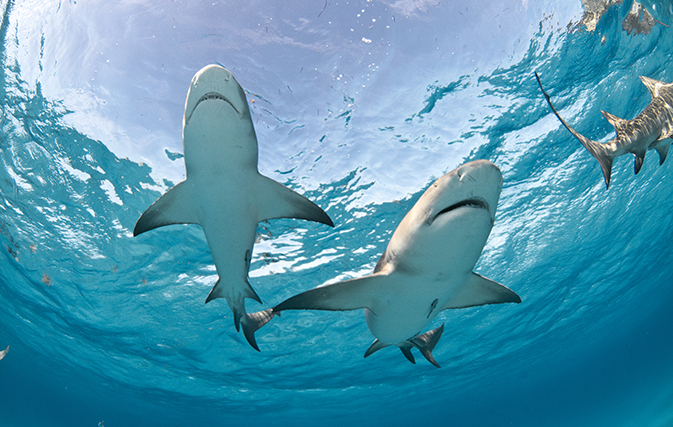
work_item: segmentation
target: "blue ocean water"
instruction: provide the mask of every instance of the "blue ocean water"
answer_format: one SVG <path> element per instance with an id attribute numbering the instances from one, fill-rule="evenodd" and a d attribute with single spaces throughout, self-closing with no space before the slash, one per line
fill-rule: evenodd
<path id="1" fill-rule="evenodd" d="M 621 24 L 633 1 L 610 7 L 592 32 L 574 27 L 582 15 L 581 3 L 515 1 L 462 4 L 422 1 L 365 1 L 180 3 L 0 2 L 1 24 L 0 215 L 0 348 L 11 347 L 0 363 L 0 426 L 220 426 L 255 423 L 283 426 L 427 424 L 469 426 L 673 426 L 673 312 L 673 271 L 670 160 L 659 167 L 657 155 L 650 153 L 637 177 L 629 155 L 616 159 L 610 189 L 606 192 L 599 165 L 551 114 L 533 76 L 536 70 L 565 120 L 589 138 L 606 142 L 613 132 L 600 110 L 631 119 L 650 102 L 638 75 L 673 82 L 667 66 L 673 49 L 673 11 L 668 4 L 642 2 L 658 22 L 649 34 L 627 35 Z M 400 220 L 432 181 L 467 160 L 488 158 L 503 170 L 504 184 L 495 226 L 475 271 L 515 290 L 524 302 L 443 312 L 429 327 L 445 323 L 446 331 L 433 353 L 441 370 L 421 359 L 413 366 L 396 349 L 385 349 L 366 359 L 361 356 L 373 340 L 361 312 L 287 312 L 257 332 L 258 354 L 234 330 L 231 313 L 223 300 L 203 304 L 217 277 L 199 226 L 171 226 L 134 238 L 131 231 L 140 214 L 161 194 L 184 177 L 180 131 L 185 95 L 192 75 L 212 61 L 228 67 L 247 91 L 259 140 L 261 172 L 309 197 L 329 213 L 336 228 L 294 220 L 261 222 L 250 271 L 251 283 L 265 304 L 249 303 L 248 312 L 266 308 L 316 285 L 370 273 Z"/>

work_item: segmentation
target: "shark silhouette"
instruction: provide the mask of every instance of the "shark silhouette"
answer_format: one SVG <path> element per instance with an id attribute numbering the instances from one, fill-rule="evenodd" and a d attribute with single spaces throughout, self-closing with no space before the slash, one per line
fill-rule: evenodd
<path id="1" fill-rule="evenodd" d="M 536 78 L 541 90 L 553 112 L 561 122 L 582 144 L 598 161 L 601 166 L 607 188 L 609 188 L 612 166 L 614 158 L 629 153 L 635 154 L 635 160 L 634 171 L 637 175 L 642 166 L 647 150 L 656 150 L 660 157 L 660 165 L 664 163 L 669 150 L 673 133 L 673 84 L 669 84 L 641 76 L 640 78 L 644 85 L 649 89 L 652 99 L 649 105 L 635 118 L 631 120 L 622 119 L 604 111 L 601 111 L 605 118 L 615 127 L 616 137 L 605 143 L 600 143 L 589 139 L 580 134 L 567 124 L 552 104 L 549 96 L 542 86 L 539 76 L 535 73 Z"/>
<path id="2" fill-rule="evenodd" d="M 316 288 L 290 298 L 273 308 L 273 313 L 289 310 L 347 310 L 364 309 L 367 325 L 376 339 L 366 352 L 365 358 L 386 346 L 397 345 L 410 362 L 416 363 L 410 349 L 417 348 L 428 361 L 439 367 L 431 353 L 441 336 L 444 325 L 425 333 L 419 334 L 442 310 L 510 302 L 521 303 L 519 296 L 509 289 L 472 271 L 484 247 L 495 219 L 495 213 L 502 186 L 502 172 L 492 163 L 484 159 L 468 163 L 445 175 L 431 185 L 399 224 L 372 274 L 362 277 Z"/>
<path id="3" fill-rule="evenodd" d="M 257 225 L 262 220 L 278 218 L 299 218 L 333 226 L 333 222 L 325 212 L 311 201 L 273 180 L 261 175 L 258 170 L 258 146 L 249 108 L 244 91 L 229 71 L 217 65 L 209 65 L 200 70 L 193 78 L 187 96 L 183 121 L 183 143 L 186 179 L 172 188 L 149 207 L 138 220 L 134 229 L 135 236 L 158 227 L 174 224 L 199 224 L 203 229 L 219 278 L 206 300 L 225 298 L 233 314 L 236 331 L 242 323 L 244 335 L 252 347 L 259 351 L 253 333 L 273 317 L 272 309 L 250 314 L 245 313 L 245 297 L 262 302 L 247 280 Z"/>

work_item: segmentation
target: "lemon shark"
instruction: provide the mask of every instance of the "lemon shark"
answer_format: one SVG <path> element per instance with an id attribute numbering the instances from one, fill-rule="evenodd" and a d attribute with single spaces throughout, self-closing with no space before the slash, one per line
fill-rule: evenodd
<path id="1" fill-rule="evenodd" d="M 0 360 L 4 358 L 7 354 L 9 350 L 9 344 L 4 350 L 0 351 Z"/>
<path id="2" fill-rule="evenodd" d="M 134 236 L 159 227 L 174 224 L 199 224 L 203 229 L 219 278 L 206 299 L 206 303 L 218 298 L 225 298 L 233 314 L 236 331 L 242 323 L 245 336 L 252 347 L 259 351 L 253 333 L 273 317 L 272 309 L 250 314 L 245 313 L 245 297 L 261 303 L 260 298 L 247 281 L 257 224 L 264 220 L 278 218 L 298 218 L 333 226 L 333 222 L 323 210 L 311 201 L 277 182 L 260 174 L 258 170 L 258 144 L 249 108 L 244 91 L 229 71 L 219 65 L 209 65 L 200 70 L 193 78 L 187 96 L 183 121 L 183 144 L 186 179 L 173 187 L 152 204 L 141 216 L 135 225 Z"/>
<path id="3" fill-rule="evenodd" d="M 655 149 L 658 153 L 660 158 L 660 165 L 664 163 L 670 148 L 673 131 L 673 85 L 642 76 L 639 77 L 643 83 L 649 90 L 652 98 L 650 104 L 632 120 L 625 120 L 604 111 L 600 111 L 604 116 L 615 128 L 616 136 L 606 143 L 600 143 L 589 139 L 580 134 L 567 124 L 552 104 L 549 96 L 542 86 L 539 76 L 535 73 L 536 78 L 541 90 L 553 112 L 560 121 L 582 144 L 598 161 L 602 170 L 607 189 L 609 188 L 613 159 L 630 152 L 635 155 L 634 171 L 637 175 L 642 166 L 647 151 Z"/>
<path id="4" fill-rule="evenodd" d="M 484 247 L 495 219 L 495 213 L 502 186 L 502 172 L 492 163 L 485 160 L 477 160 L 463 165 L 434 182 L 425 192 L 397 227 L 385 251 L 370 275 L 316 288 L 287 299 L 272 309 L 276 314 L 286 310 L 349 310 L 364 309 L 367 325 L 376 339 L 365 353 L 365 358 L 383 348 L 393 345 L 399 347 L 408 360 L 416 363 L 410 349 L 417 348 L 428 361 L 439 367 L 431 353 L 441 336 L 444 325 L 421 335 L 422 330 L 443 310 L 510 302 L 517 303 L 522 302 L 518 295 L 506 287 L 472 272 Z"/>

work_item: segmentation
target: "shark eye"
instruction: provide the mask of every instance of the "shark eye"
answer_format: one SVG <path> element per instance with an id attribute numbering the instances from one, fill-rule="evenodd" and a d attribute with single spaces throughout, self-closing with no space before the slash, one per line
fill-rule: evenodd
<path id="1" fill-rule="evenodd" d="M 489 209 L 488 205 L 486 201 L 482 199 L 467 199 L 450 206 L 441 210 L 432 220 L 434 222 L 435 219 L 441 215 L 460 208 L 464 207 L 468 207 L 484 209 L 488 210 Z"/>

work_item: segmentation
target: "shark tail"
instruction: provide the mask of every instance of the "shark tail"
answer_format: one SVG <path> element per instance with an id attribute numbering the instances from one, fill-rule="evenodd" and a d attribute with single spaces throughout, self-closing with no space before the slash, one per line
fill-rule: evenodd
<path id="1" fill-rule="evenodd" d="M 206 303 L 218 298 L 225 298 L 233 314 L 236 331 L 239 332 L 242 326 L 243 332 L 248 342 L 255 350 L 260 351 L 254 336 L 255 332 L 267 323 L 274 317 L 281 314 L 274 312 L 272 308 L 266 310 L 248 314 L 245 310 L 245 298 L 250 298 L 260 303 L 260 298 L 246 281 L 243 293 L 232 294 L 222 280 L 218 280 L 206 299 Z"/>
<path id="2" fill-rule="evenodd" d="M 245 337 L 248 342 L 255 350 L 260 351 L 255 339 L 254 333 L 277 315 L 271 308 L 266 310 L 248 314 L 244 317 L 241 323 Z"/>
<path id="3" fill-rule="evenodd" d="M 234 317 L 234 322 L 237 332 L 240 331 L 240 326 L 241 320 L 245 314 L 244 298 L 250 298 L 261 304 L 262 302 L 260 298 L 246 280 L 244 281 L 243 292 L 235 292 L 228 288 L 222 280 L 218 279 L 218 280 L 207 297 L 205 303 L 207 303 L 218 298 L 225 298 L 231 310 Z"/>
<path id="4" fill-rule="evenodd" d="M 539 77 L 537 73 L 535 74 L 538 84 L 549 105 L 553 112 L 563 125 L 567 129 L 571 132 L 573 136 L 580 141 L 585 148 L 597 159 L 601 167 L 606 185 L 606 189 L 609 188 L 613 158 L 613 151 L 606 145 L 589 139 L 580 134 L 567 124 L 565 120 L 561 117 L 551 102 L 550 97 L 543 88 Z M 636 168 L 639 169 L 638 165 L 636 160 Z"/>
<path id="5" fill-rule="evenodd" d="M 416 364 L 415 359 L 410 349 L 413 347 L 417 348 L 428 361 L 438 368 L 441 368 L 434 358 L 432 352 L 439 340 L 444 330 L 444 323 L 441 326 L 435 329 L 418 336 L 410 340 L 397 344 L 403 354 L 411 363 Z M 391 345 L 377 340 L 373 342 L 364 355 L 365 358 L 378 351 Z"/>
<path id="6" fill-rule="evenodd" d="M 413 346 L 420 350 L 421 354 L 431 363 L 438 368 L 441 368 L 434 358 L 431 352 L 435 347 L 441 337 L 444 330 L 444 324 L 435 329 L 418 336 L 409 341 Z"/>

